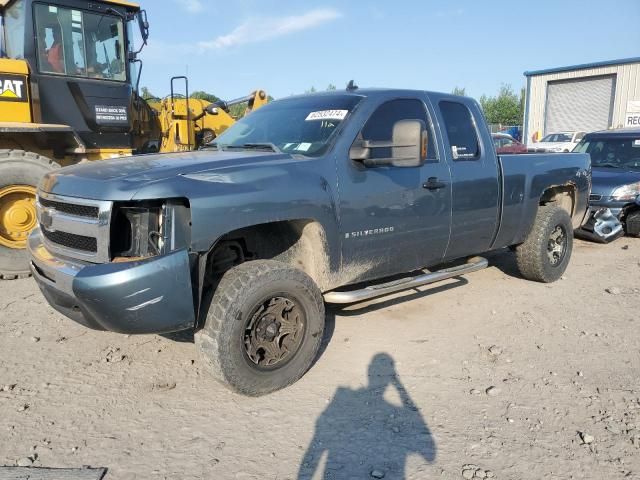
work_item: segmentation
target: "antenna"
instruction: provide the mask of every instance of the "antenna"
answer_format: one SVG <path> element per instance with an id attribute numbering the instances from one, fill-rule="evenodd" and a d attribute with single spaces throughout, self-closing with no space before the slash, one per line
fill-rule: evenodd
<path id="1" fill-rule="evenodd" d="M 358 89 L 359 88 L 356 84 L 355 86 L 354 80 L 350 80 L 346 88 L 347 91 L 354 91 Z"/>

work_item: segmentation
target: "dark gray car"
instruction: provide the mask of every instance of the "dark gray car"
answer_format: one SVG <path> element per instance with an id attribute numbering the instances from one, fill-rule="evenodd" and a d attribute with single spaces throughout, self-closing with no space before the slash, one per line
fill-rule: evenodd
<path id="1" fill-rule="evenodd" d="M 628 128 L 589 133 L 576 148 L 576 152 L 590 154 L 592 162 L 592 191 L 590 197 L 590 210 L 588 220 L 580 231 L 578 235 L 600 242 L 610 242 L 625 234 L 632 236 L 640 236 L 640 128 Z"/>
<path id="2" fill-rule="evenodd" d="M 297 381 L 312 364 L 324 330 L 324 303 L 352 303 L 485 268 L 488 262 L 476 254 L 513 246 L 523 277 L 548 283 L 561 277 L 571 257 L 573 229 L 579 227 L 585 215 L 591 180 L 588 154 L 497 156 L 478 103 L 468 98 L 421 91 L 351 89 L 347 91 L 293 97 L 273 102 L 237 122 L 203 152 L 146 156 L 74 166 L 49 175 L 41 183 L 38 200 L 40 226 L 29 240 L 33 274 L 46 297 L 57 310 L 91 328 L 127 333 L 160 333 L 195 328 L 196 342 L 213 375 L 233 389 L 248 395 L 266 394 Z M 435 271 L 405 274 L 447 262 L 457 262 Z"/>

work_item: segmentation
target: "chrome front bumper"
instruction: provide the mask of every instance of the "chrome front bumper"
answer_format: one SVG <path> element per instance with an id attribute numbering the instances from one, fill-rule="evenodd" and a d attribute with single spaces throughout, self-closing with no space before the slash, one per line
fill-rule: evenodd
<path id="1" fill-rule="evenodd" d="M 53 308 L 75 321 L 93 329 L 135 334 L 152 333 L 165 333 L 193 328 L 195 321 L 195 312 L 191 280 L 189 255 L 186 250 L 179 250 L 166 255 L 130 262 L 96 264 L 54 256 L 45 248 L 41 231 L 36 228 L 29 238 L 28 247 L 31 259 L 31 271 L 43 294 Z"/>

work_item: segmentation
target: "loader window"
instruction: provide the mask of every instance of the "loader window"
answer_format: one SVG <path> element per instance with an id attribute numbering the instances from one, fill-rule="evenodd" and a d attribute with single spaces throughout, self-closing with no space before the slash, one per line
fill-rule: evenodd
<path id="1" fill-rule="evenodd" d="M 4 13 L 4 29 L 5 33 L 4 44 L 4 52 L 1 53 L 11 59 L 24 59 L 25 23 L 25 4 L 24 0 L 18 0 L 11 5 Z"/>
<path id="2" fill-rule="evenodd" d="M 36 27 L 39 70 L 44 73 L 109 80 L 126 81 L 124 29 L 122 20 L 114 16 L 98 14 L 43 4 L 35 4 L 34 9 Z"/>

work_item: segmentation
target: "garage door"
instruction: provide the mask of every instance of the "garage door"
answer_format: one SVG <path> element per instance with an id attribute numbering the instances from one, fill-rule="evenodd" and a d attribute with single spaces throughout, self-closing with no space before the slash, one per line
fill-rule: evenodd
<path id="1" fill-rule="evenodd" d="M 610 126 L 615 90 L 615 75 L 604 76 L 548 82 L 545 122 L 545 134 L 563 131 L 583 131 L 587 132 L 606 129 Z"/>

